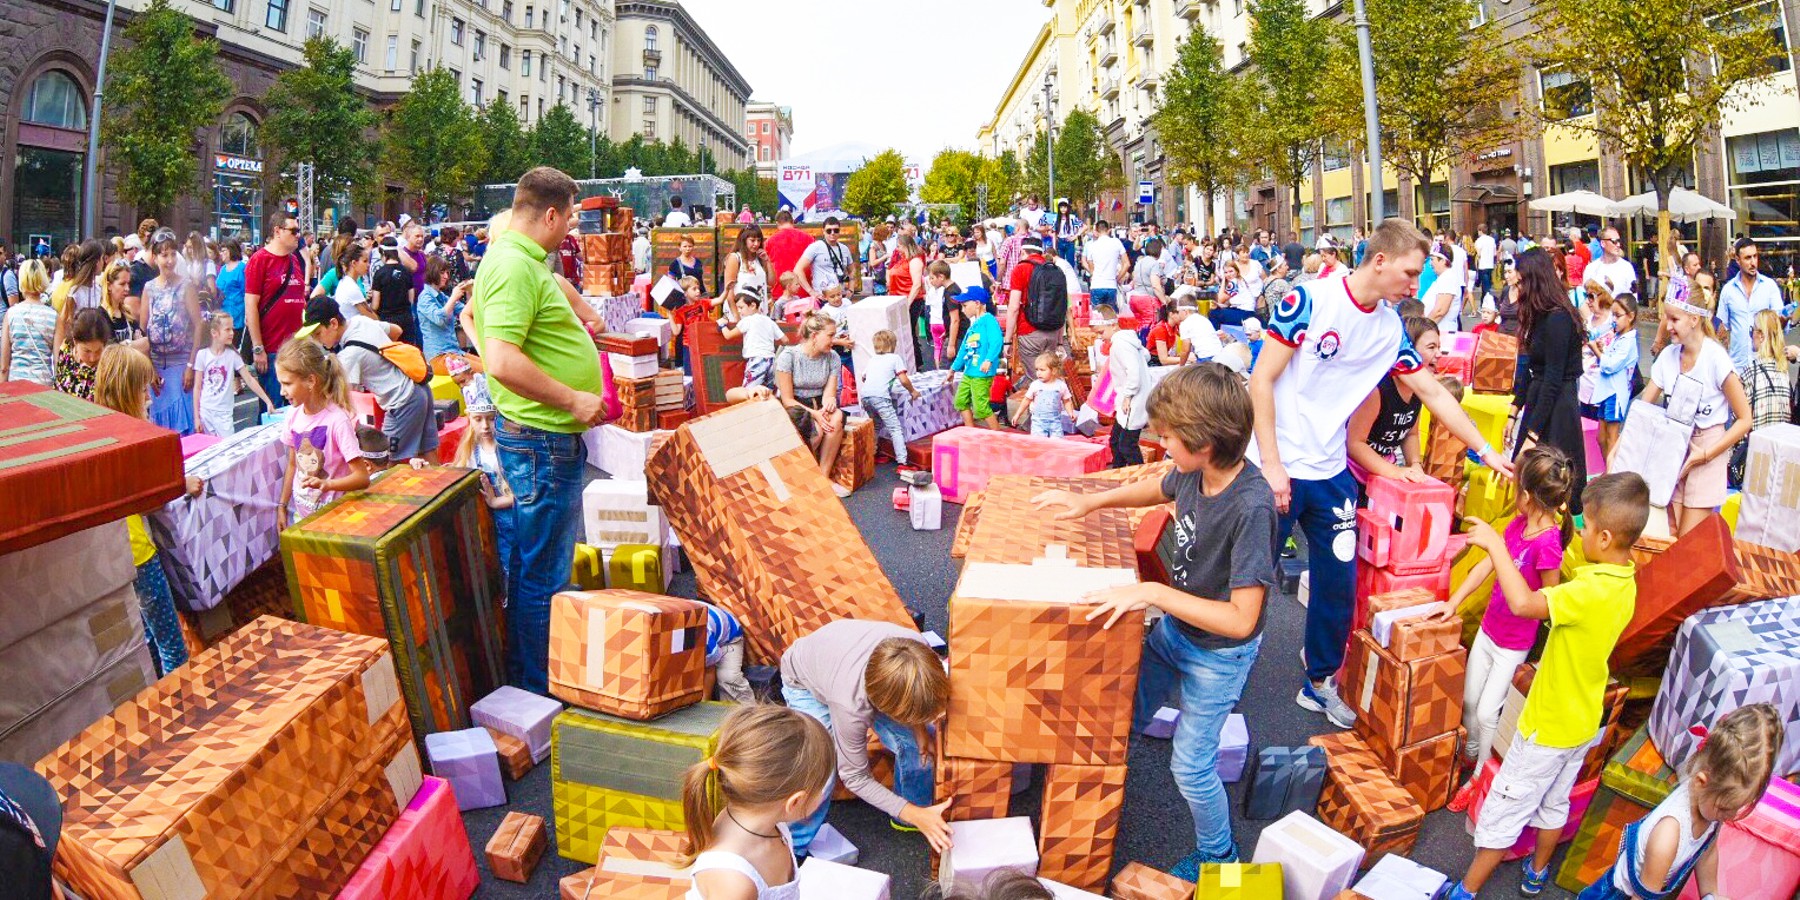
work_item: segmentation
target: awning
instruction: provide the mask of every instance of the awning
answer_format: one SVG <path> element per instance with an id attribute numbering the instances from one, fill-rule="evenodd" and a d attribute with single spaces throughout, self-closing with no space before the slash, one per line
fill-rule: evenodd
<path id="1" fill-rule="evenodd" d="M 1517 202 L 1520 197 L 1518 190 L 1510 185 L 1494 183 L 1467 183 L 1458 188 L 1452 198 L 1453 202 L 1477 204 L 1492 203 Z"/>

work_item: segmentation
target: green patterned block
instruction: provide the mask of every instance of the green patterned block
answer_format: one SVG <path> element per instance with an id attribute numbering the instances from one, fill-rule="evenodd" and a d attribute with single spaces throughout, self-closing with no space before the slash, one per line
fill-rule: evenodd
<path id="1" fill-rule="evenodd" d="M 710 756 L 716 747 L 718 729 L 733 705 L 704 701 L 644 723 L 570 707 L 558 715 L 552 724 L 552 763 L 553 805 L 559 854 L 579 862 L 594 865 L 607 830 L 615 826 L 632 826 L 663 830 L 682 830 L 685 826 L 680 794 L 686 769 Z"/>
<path id="2" fill-rule="evenodd" d="M 1568 848 L 1555 879 L 1558 886 L 1577 894 L 1608 873 L 1616 860 L 1620 843 L 1626 826 L 1648 814 L 1650 809 L 1605 787 L 1605 782 L 1597 789 Z"/>
<path id="3" fill-rule="evenodd" d="M 1665 762 L 1649 737 L 1649 727 L 1642 727 L 1616 752 L 1603 768 L 1601 776 L 1602 784 L 1615 792 L 1648 808 L 1654 808 L 1673 791 L 1679 780 L 1678 773 Z"/>

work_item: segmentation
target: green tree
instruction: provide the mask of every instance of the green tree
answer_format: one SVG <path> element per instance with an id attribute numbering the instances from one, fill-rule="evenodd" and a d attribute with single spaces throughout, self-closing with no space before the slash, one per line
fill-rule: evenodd
<path id="1" fill-rule="evenodd" d="M 633 133 L 626 141 L 619 143 L 616 147 L 619 163 L 619 170 L 621 174 L 627 169 L 635 167 L 643 171 L 646 143 L 641 133 Z"/>
<path id="2" fill-rule="evenodd" d="M 1025 173 L 1024 168 L 1014 151 L 1007 149 L 995 160 L 985 179 L 989 186 L 988 203 L 989 214 L 1007 208 L 1024 188 L 1025 182 Z"/>
<path id="3" fill-rule="evenodd" d="M 1160 108 L 1153 114 L 1154 126 L 1161 139 L 1175 181 L 1195 186 L 1204 198 L 1202 233 L 1211 233 L 1212 198 L 1239 179 L 1242 163 L 1237 151 L 1238 142 L 1231 130 L 1237 126 L 1239 120 L 1231 114 L 1231 77 L 1224 71 L 1222 49 L 1217 39 L 1196 28 L 1179 47 L 1175 64 L 1165 80 Z"/>
<path id="4" fill-rule="evenodd" d="M 177 198 L 188 195 L 198 184 L 201 153 L 195 133 L 216 122 L 233 87 L 217 61 L 217 41 L 198 37 L 193 20 L 163 0 L 154 0 L 124 27 L 125 48 L 112 52 L 102 127 L 107 159 L 119 174 L 119 194 L 142 211 L 160 214 Z"/>
<path id="5" fill-rule="evenodd" d="M 666 163 L 670 170 L 667 174 L 675 175 L 695 173 L 699 171 L 694 154 L 681 138 L 677 137 L 668 145 Z"/>
<path id="6" fill-rule="evenodd" d="M 934 157 L 926 173 L 920 193 L 922 202 L 934 204 L 958 204 L 967 212 L 972 212 L 976 205 L 977 187 L 983 174 L 984 160 L 975 153 L 957 149 L 944 149 Z"/>
<path id="7" fill-rule="evenodd" d="M 1527 52 L 1540 71 L 1561 71 L 1573 76 L 1575 83 L 1547 92 L 1541 109 L 1525 109 L 1541 123 L 1553 122 L 1597 137 L 1603 154 L 1617 154 L 1638 176 L 1651 182 L 1658 200 L 1657 247 L 1669 247 L 1668 196 L 1703 142 L 1714 141 L 1723 114 L 1742 112 L 1757 94 L 1734 89 L 1742 82 L 1772 73 L 1778 61 L 1785 62 L 1787 50 L 1774 38 L 1774 7 L 1744 3 L 1740 0 L 1568 0 L 1544 8 L 1536 44 Z M 1665 288 L 1671 267 L 1665 266 L 1662 273 Z"/>
<path id="8" fill-rule="evenodd" d="M 551 166 L 579 179 L 588 178 L 590 171 L 590 132 L 578 120 L 566 104 L 559 103 L 541 117 L 531 134 L 532 154 L 537 164 Z"/>
<path id="9" fill-rule="evenodd" d="M 1021 195 L 1038 195 L 1049 199 L 1048 194 L 1051 181 L 1049 168 L 1052 164 L 1049 135 L 1040 129 L 1034 136 L 1030 147 L 1022 163 L 1021 176 L 1022 180 L 1018 190 Z"/>
<path id="10" fill-rule="evenodd" d="M 850 174 L 845 185 L 841 202 L 845 210 L 864 219 L 888 215 L 899 205 L 907 201 L 910 194 L 905 179 L 905 162 L 899 151 L 890 148 L 865 161 L 863 165 Z"/>
<path id="11" fill-rule="evenodd" d="M 487 150 L 487 160 L 477 180 L 483 184 L 502 184 L 514 182 L 534 164 L 529 137 L 511 104 L 502 102 L 490 102 L 480 112 L 478 125 L 482 142 Z"/>
<path id="12" fill-rule="evenodd" d="M 436 202 L 450 204 L 466 196 L 478 176 L 487 166 L 487 153 L 474 111 L 463 101 L 456 79 L 448 69 L 434 67 L 415 74 L 409 91 L 391 110 L 385 134 L 384 157 L 390 178 L 401 183 L 421 199 L 422 209 L 428 213 Z"/>
<path id="13" fill-rule="evenodd" d="M 1055 190 L 1058 196 L 1065 196 L 1080 203 L 1091 205 L 1101 191 L 1108 188 L 1109 158 L 1116 159 L 1103 134 L 1099 121 L 1093 113 L 1078 106 L 1070 112 L 1058 130 L 1055 143 L 1056 170 L 1055 175 Z"/>
<path id="14" fill-rule="evenodd" d="M 1329 133 L 1334 98 L 1329 94 L 1328 73 L 1333 45 L 1329 25 L 1311 14 L 1306 0 L 1252 0 L 1250 11 L 1250 39 L 1247 49 L 1252 68 L 1234 93 L 1234 114 L 1242 125 L 1241 149 L 1248 158 L 1262 161 L 1276 181 L 1290 187 L 1290 213 L 1297 221 L 1300 202 L 1300 182 L 1311 174 L 1323 140 Z"/>
<path id="15" fill-rule="evenodd" d="M 616 178 L 622 175 L 624 167 L 621 163 L 618 145 L 613 142 L 605 133 L 595 134 L 591 144 L 594 150 L 594 169 L 600 178 Z"/>
<path id="16" fill-rule="evenodd" d="M 355 61 L 354 52 L 326 37 L 309 38 L 304 47 L 305 66 L 280 72 L 262 101 L 269 112 L 260 129 L 259 138 L 270 159 L 269 171 L 279 172 L 283 183 L 291 186 L 293 165 L 297 163 L 313 163 L 315 192 L 322 198 L 369 191 L 374 186 L 380 147 L 374 135 L 380 119 L 365 100 L 355 92 L 353 80 Z"/>

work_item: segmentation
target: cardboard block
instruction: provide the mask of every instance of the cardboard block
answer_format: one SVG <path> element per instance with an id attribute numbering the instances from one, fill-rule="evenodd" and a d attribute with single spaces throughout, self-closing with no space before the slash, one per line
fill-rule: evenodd
<path id="1" fill-rule="evenodd" d="M 1384 851 L 1407 855 L 1416 841 L 1425 812 L 1406 789 L 1391 777 L 1370 745 L 1351 731 L 1309 738 L 1309 744 L 1325 749 L 1327 754 L 1327 779 L 1319 801 L 1318 818 L 1335 830 L 1361 845 L 1370 856 Z"/>
<path id="2" fill-rule="evenodd" d="M 451 785 L 442 779 L 426 776 L 413 799 L 337 896 L 338 900 L 380 900 L 402 897 L 420 900 L 468 900 L 479 886 L 480 877 Z"/>
<path id="3" fill-rule="evenodd" d="M 437 732 L 426 736 L 425 743 L 432 774 L 449 782 L 456 790 L 459 808 L 466 810 L 505 805 L 506 796 L 500 770 L 497 748 L 486 729 L 478 727 L 459 731 Z"/>
<path id="4" fill-rule="evenodd" d="M 549 663 L 550 691 L 556 696 L 578 706 L 635 719 L 648 719 L 704 699 L 707 606 L 699 601 L 626 590 L 557 593 L 552 600 Z"/>
<path id="5" fill-rule="evenodd" d="M 552 720 L 564 708 L 560 702 L 506 684 L 475 703 L 471 709 L 471 718 L 475 724 L 513 736 L 525 742 L 534 762 L 542 762 L 551 755 Z"/>
<path id="6" fill-rule="evenodd" d="M 1357 733 L 1383 749 L 1393 750 L 1456 731 L 1461 723 L 1463 685 L 1466 662 L 1462 648 L 1424 659 L 1401 661 L 1366 632 L 1354 632 L 1339 683 L 1346 703 L 1357 712 Z"/>
<path id="7" fill-rule="evenodd" d="M 933 438 L 933 476 L 948 502 L 961 502 L 972 492 L 982 489 L 992 477 L 1003 474 L 1075 476 L 1097 472 L 1105 467 L 1110 458 L 1110 451 L 1103 445 L 1068 439 L 1043 438 L 1006 431 L 964 426 L 940 433 Z"/>
<path id="8" fill-rule="evenodd" d="M 543 817 L 512 811 L 503 818 L 500 825 L 486 845 L 485 852 L 489 869 L 496 878 L 519 883 L 528 883 L 547 846 L 547 831 Z"/>
<path id="9" fill-rule="evenodd" d="M 589 864 L 598 859 L 607 830 L 619 825 L 661 830 L 680 830 L 686 826 L 680 791 L 686 768 L 708 757 L 716 748 L 718 731 L 731 704 L 703 702 L 667 714 L 651 722 L 637 722 L 571 707 L 558 715 L 553 725 L 552 804 L 555 818 L 557 851 L 564 857 Z"/>
<path id="10" fill-rule="evenodd" d="M 1126 770 L 1125 764 L 1106 766 L 1051 765 L 1047 767 L 1039 826 L 1039 874 L 1088 891 L 1102 888 L 1112 867 L 1114 848 L 1124 803 Z"/>
<path id="11" fill-rule="evenodd" d="M 1263 829 L 1252 857 L 1253 862 L 1273 866 L 1281 884 L 1281 896 L 1298 900 L 1330 900 L 1351 884 L 1364 859 L 1364 849 L 1354 841 L 1304 812 L 1294 811 Z M 1274 896 L 1267 893 L 1257 896 Z"/>
<path id="12" fill-rule="evenodd" d="M 1769 703 L 1775 708 L 1786 733 L 1800 734 L 1800 596 L 1708 610 L 1690 616 L 1679 627 L 1660 690 L 1652 706 L 1647 727 L 1655 746 L 1669 765 L 1679 770 L 1697 750 L 1702 739 L 1689 731 L 1693 725 L 1712 727 L 1723 714 L 1752 703 Z M 1772 770 L 1777 773 L 1800 772 L 1800 741 L 1785 742 Z"/>
<path id="13" fill-rule="evenodd" d="M 1249 773 L 1250 783 L 1244 794 L 1244 814 L 1246 818 L 1267 820 L 1276 819 L 1295 811 L 1311 814 L 1317 807 L 1326 775 L 1326 753 L 1318 747 L 1271 747 L 1260 747 L 1254 757 L 1254 765 Z"/>

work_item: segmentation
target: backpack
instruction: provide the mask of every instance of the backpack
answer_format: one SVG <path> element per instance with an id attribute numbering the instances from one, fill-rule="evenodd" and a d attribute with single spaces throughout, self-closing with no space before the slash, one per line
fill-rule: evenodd
<path id="1" fill-rule="evenodd" d="M 1056 331 L 1062 329 L 1066 321 L 1068 304 L 1067 281 L 1060 268 L 1046 259 L 1034 269 L 1029 279 L 1024 299 L 1023 316 L 1033 328 L 1042 331 Z"/>
<path id="2" fill-rule="evenodd" d="M 413 345 L 397 341 L 378 347 L 359 341 L 345 341 L 343 345 L 356 347 L 376 353 L 389 363 L 397 367 L 412 381 L 419 384 L 429 384 L 433 374 L 420 349 Z"/>

